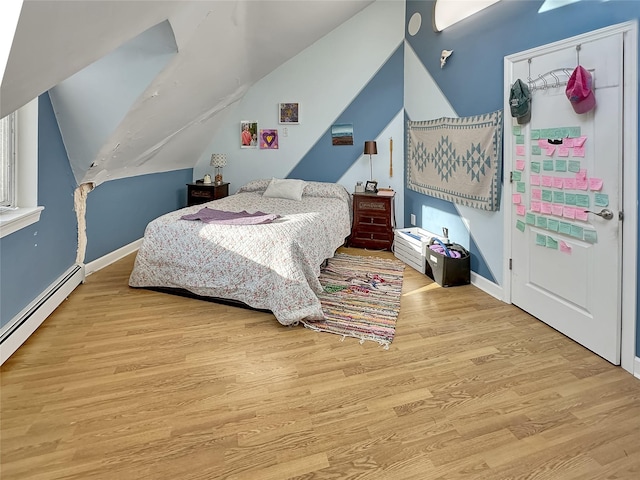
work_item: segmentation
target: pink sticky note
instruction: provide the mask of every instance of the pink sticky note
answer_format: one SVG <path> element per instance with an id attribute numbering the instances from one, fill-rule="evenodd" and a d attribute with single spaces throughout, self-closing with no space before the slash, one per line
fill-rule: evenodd
<path id="1" fill-rule="evenodd" d="M 575 210 L 575 217 L 577 220 L 584 221 L 588 221 L 588 213 L 581 209 L 577 208 Z"/>
<path id="2" fill-rule="evenodd" d="M 576 179 L 576 189 L 581 190 L 587 190 L 588 188 L 588 183 L 587 179 Z"/>
<path id="3" fill-rule="evenodd" d="M 525 167 L 525 161 L 523 160 L 518 159 L 517 161 L 516 159 L 516 169 L 520 171 L 523 171 Z"/>
<path id="4" fill-rule="evenodd" d="M 595 191 L 600 191 L 602 188 L 603 184 L 603 180 L 599 178 L 591 177 L 593 178 L 589 178 L 589 186 L 590 190 Z"/>
<path id="5" fill-rule="evenodd" d="M 585 157 L 585 149 L 584 147 L 580 147 L 574 146 L 573 149 L 573 156 L 576 157 Z"/>
<path id="6" fill-rule="evenodd" d="M 540 212 L 546 214 L 551 214 L 552 212 L 552 204 L 551 204 L 547 202 L 542 202 L 541 205 Z"/>
<path id="7" fill-rule="evenodd" d="M 526 155 L 525 146 L 523 145 L 517 145 L 516 148 L 516 155 L 520 156 L 524 156 Z"/>
<path id="8" fill-rule="evenodd" d="M 565 242 L 561 240 L 560 243 L 560 250 L 562 253 L 571 254 L 572 252 L 572 250 L 570 246 Z"/>
<path id="9" fill-rule="evenodd" d="M 521 194 L 519 193 L 516 193 L 512 194 L 512 202 L 515 204 L 520 204 L 521 202 Z"/>
<path id="10" fill-rule="evenodd" d="M 552 214 L 556 216 L 562 216 L 563 214 L 563 205 L 559 204 L 552 204 Z"/>
<path id="11" fill-rule="evenodd" d="M 537 174 L 531 174 L 530 177 L 530 184 L 533 185 L 540 185 L 540 176 Z"/>
<path id="12" fill-rule="evenodd" d="M 554 145 L 549 145 L 545 147 L 547 156 L 553 156 L 556 148 Z"/>
<path id="13" fill-rule="evenodd" d="M 538 145 L 541 149 L 545 149 L 549 144 L 547 139 L 538 139 Z"/>
<path id="14" fill-rule="evenodd" d="M 565 189 L 574 190 L 576 187 L 576 179 L 574 178 L 564 178 L 564 187 Z"/>
<path id="15" fill-rule="evenodd" d="M 569 155 L 569 147 L 565 146 L 567 145 L 563 145 L 559 147 L 558 148 L 558 156 L 561 157 L 568 157 Z"/>
<path id="16" fill-rule="evenodd" d="M 580 169 L 579 172 L 576 173 L 575 177 L 576 179 L 585 180 L 587 177 L 587 170 L 585 169 Z"/>
<path id="17" fill-rule="evenodd" d="M 532 189 L 531 192 L 532 199 L 535 199 L 540 200 L 541 198 L 541 190 L 539 189 Z"/>
<path id="18" fill-rule="evenodd" d="M 583 147 L 584 144 L 587 138 L 586 136 L 581 136 L 577 138 L 572 139 L 574 140 L 573 141 L 574 148 L 577 147 Z"/>
<path id="19" fill-rule="evenodd" d="M 573 148 L 574 146 L 574 139 L 572 138 L 564 138 L 563 141 L 563 146 L 569 148 Z"/>
<path id="20" fill-rule="evenodd" d="M 575 219 L 575 208 L 573 207 L 564 206 L 563 209 L 563 217 L 570 219 Z"/>
<path id="21" fill-rule="evenodd" d="M 516 208 L 517 215 L 522 216 L 526 215 L 525 214 L 526 209 L 524 205 L 517 205 Z"/>
<path id="22" fill-rule="evenodd" d="M 541 178 L 541 182 L 543 186 L 550 187 L 551 187 L 553 183 L 552 178 L 551 176 L 543 175 Z"/>
<path id="23" fill-rule="evenodd" d="M 540 212 L 541 210 L 541 201 L 531 200 L 530 204 L 530 208 L 532 212 Z"/>
<path id="24" fill-rule="evenodd" d="M 562 189 L 564 184 L 564 178 L 562 177 L 553 177 L 553 187 L 558 189 Z"/>

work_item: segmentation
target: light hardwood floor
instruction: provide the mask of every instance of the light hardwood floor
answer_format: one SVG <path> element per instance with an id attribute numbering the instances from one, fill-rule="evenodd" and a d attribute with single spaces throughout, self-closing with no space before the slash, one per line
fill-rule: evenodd
<path id="1" fill-rule="evenodd" d="M 127 287 L 134 254 L 89 277 L 1 368 L 1 480 L 26 479 L 261 479 L 421 479 L 535 479 L 640 479 L 640 381 L 516 308 L 496 300 L 472 286 L 442 288 L 408 266 L 405 271 L 402 302 L 395 338 L 388 351 L 378 345 L 298 327 L 282 327 L 271 314 Z M 348 253 L 393 256 L 352 249 L 341 249 Z"/>

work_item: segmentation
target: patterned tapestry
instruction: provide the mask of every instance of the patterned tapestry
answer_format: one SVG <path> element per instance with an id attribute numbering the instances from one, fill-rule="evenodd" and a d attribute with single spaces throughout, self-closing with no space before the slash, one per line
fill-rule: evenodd
<path id="1" fill-rule="evenodd" d="M 426 121 L 409 121 L 407 131 L 407 188 L 422 193 L 463 205 L 486 210 L 494 211 L 499 209 L 499 202 L 502 162 L 502 109 L 495 112 L 477 116 L 458 118 L 442 118 Z"/>

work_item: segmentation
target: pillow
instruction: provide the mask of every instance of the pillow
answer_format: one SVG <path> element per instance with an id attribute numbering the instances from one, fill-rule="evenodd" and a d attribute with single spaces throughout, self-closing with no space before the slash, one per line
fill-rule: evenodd
<path id="1" fill-rule="evenodd" d="M 281 179 L 273 178 L 262 196 L 266 197 L 290 199 L 299 201 L 302 197 L 303 192 L 306 182 L 302 180 L 292 179 Z"/>
<path id="2" fill-rule="evenodd" d="M 248 192 L 265 191 L 270 182 L 270 179 L 261 179 L 257 180 L 253 180 L 240 187 L 236 193 Z"/>

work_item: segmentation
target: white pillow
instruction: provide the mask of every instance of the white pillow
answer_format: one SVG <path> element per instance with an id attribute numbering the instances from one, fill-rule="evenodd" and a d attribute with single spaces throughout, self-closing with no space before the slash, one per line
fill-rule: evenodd
<path id="1" fill-rule="evenodd" d="M 272 179 L 262 196 L 268 197 L 289 199 L 298 201 L 301 200 L 306 181 L 295 179 L 282 179 L 272 178 Z"/>

